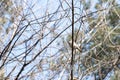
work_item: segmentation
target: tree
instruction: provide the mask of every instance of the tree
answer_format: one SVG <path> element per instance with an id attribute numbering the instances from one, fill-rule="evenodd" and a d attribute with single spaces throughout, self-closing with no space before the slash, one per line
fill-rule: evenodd
<path id="1" fill-rule="evenodd" d="M 116 0 L 98 0 L 93 3 L 92 0 L 53 0 L 13 0 L 0 0 L 0 7 L 2 11 L 0 13 L 1 16 L 0 21 L 1 30 L 0 37 L 1 42 L 0 45 L 0 70 L 4 69 L 4 79 L 6 80 L 7 78 L 15 80 L 21 80 L 25 79 L 30 80 L 39 80 L 43 79 L 50 80 L 48 79 L 59 80 L 67 80 L 72 79 L 70 80 L 76 79 L 80 80 L 93 78 L 96 80 L 102 80 L 106 78 L 117 79 L 119 74 L 117 71 L 120 67 L 120 55 L 119 51 L 120 47 L 119 13 L 120 15 L 119 5 Z M 70 34 L 73 30 L 72 35 Z"/>
<path id="2" fill-rule="evenodd" d="M 77 52 L 75 49 L 75 62 L 74 64 L 76 69 L 80 69 L 80 73 L 77 74 L 80 75 L 83 71 L 84 73 L 83 77 L 84 76 L 88 77 L 89 73 L 90 74 L 94 75 L 94 79 L 97 80 L 101 80 L 105 79 L 110 75 L 115 72 L 115 74 L 113 75 L 119 75 L 119 73 L 116 74 L 116 72 L 120 69 L 119 64 L 120 66 L 120 39 L 119 34 L 120 36 L 119 17 L 120 14 L 119 9 L 119 4 L 114 0 L 115 1 L 98 0 L 98 1 L 96 4 L 94 9 L 98 10 L 95 13 L 88 16 L 87 15 L 85 19 L 81 24 L 85 27 L 80 26 L 80 30 L 78 27 L 77 29 L 79 30 L 75 31 L 75 36 L 77 36 L 77 38 L 75 42 L 76 43 L 78 44 L 79 48 L 81 48 L 81 51 L 77 50 Z M 83 1 L 83 8 L 85 9 L 86 13 L 91 12 L 92 12 L 91 9 L 90 4 L 93 3 L 89 0 L 87 1 Z M 67 37 L 68 41 L 71 40 L 71 34 Z M 87 24 L 88 25 L 87 28 L 89 28 L 85 30 L 86 25 L 83 24 Z M 73 70 L 77 73 L 79 71 L 77 70 Z M 116 80 L 119 80 L 117 76 L 116 77 L 116 79 L 114 78 Z M 85 21 L 87 22 L 84 22 Z M 82 37 L 79 37 L 80 36 Z M 76 67 L 77 65 L 77 68 Z M 78 77 L 79 79 L 79 76 Z"/>

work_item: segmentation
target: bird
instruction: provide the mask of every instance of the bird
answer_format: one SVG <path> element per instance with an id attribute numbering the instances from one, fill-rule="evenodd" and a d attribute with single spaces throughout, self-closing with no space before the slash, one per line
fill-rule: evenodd
<path id="1" fill-rule="evenodd" d="M 81 53 L 81 49 L 80 45 L 75 42 L 73 42 L 73 46 L 75 50 L 76 49 L 80 51 Z M 69 41 L 68 42 L 68 43 L 72 49 L 72 40 L 71 40 Z"/>

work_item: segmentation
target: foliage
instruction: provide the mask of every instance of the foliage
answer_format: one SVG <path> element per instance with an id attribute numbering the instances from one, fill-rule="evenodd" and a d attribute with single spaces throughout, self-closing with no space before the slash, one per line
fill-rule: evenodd
<path id="1" fill-rule="evenodd" d="M 97 0 L 93 3 L 94 0 L 74 0 L 74 10 L 71 7 L 71 0 L 0 0 L 0 58 L 0 70 L 4 70 L 2 76 L 5 80 L 9 78 L 11 80 L 50 80 L 68 80 L 71 78 L 70 74 L 72 65 L 71 64 L 72 41 L 71 28 L 73 21 L 72 17 L 74 17 L 74 40 L 73 44 L 74 50 L 73 73 L 74 79 L 79 80 L 88 80 L 92 78 L 94 80 L 102 80 L 108 78 L 114 80 L 119 79 L 120 61 L 120 23 L 119 25 L 120 19 L 120 8 L 119 3 L 115 0 Z M 73 16 L 71 12 L 75 12 Z"/>
<path id="2" fill-rule="evenodd" d="M 84 68 L 83 73 L 84 71 L 86 72 L 85 74 L 91 73 L 95 76 L 95 80 L 101 80 L 105 79 L 109 74 L 110 76 L 112 69 L 115 73 L 116 71 L 116 68 L 113 67 L 116 66 L 120 69 L 120 67 L 118 67 L 120 64 L 120 31 L 119 18 L 120 20 L 119 14 L 120 16 L 119 9 L 120 11 L 119 4 L 115 3 L 112 2 L 113 6 L 106 6 L 109 8 L 109 12 L 99 11 L 105 3 L 106 5 L 109 4 L 111 4 L 107 1 L 101 0 L 99 0 L 97 4 L 96 2 L 95 9 L 99 10 L 98 11 L 97 13 L 92 15 L 88 17 L 87 18 L 89 27 L 89 32 L 92 32 L 90 33 L 84 33 L 84 35 L 89 34 L 89 38 L 88 39 L 84 38 L 82 40 L 84 41 L 77 44 L 81 44 L 82 50 L 83 51 L 78 53 L 80 54 L 76 56 L 82 56 L 83 53 L 88 52 L 86 56 L 85 54 L 85 58 L 82 58 L 82 61 L 78 59 L 75 64 L 79 64 L 77 62 L 81 62 L 82 67 L 81 68 L 81 69 Z M 75 31 L 75 36 L 78 36 L 78 40 L 80 40 L 79 36 L 81 36 L 81 34 L 76 34 L 77 31 Z M 79 31 L 83 32 L 85 30 L 83 29 Z M 83 6 L 85 5 L 86 6 L 85 2 L 83 5 Z M 88 5 L 90 9 L 90 4 Z M 76 53 L 75 51 L 76 55 L 78 52 Z M 68 37 L 69 39 L 69 34 Z M 88 46 L 90 47 L 85 47 Z M 86 37 L 85 35 L 84 37 Z M 113 74 L 115 75 L 117 74 Z M 89 3 L 89 0 L 88 1 Z M 97 7 L 98 6 L 100 7 Z M 87 9 L 88 11 L 88 8 Z M 90 51 L 87 51 L 88 50 Z"/>

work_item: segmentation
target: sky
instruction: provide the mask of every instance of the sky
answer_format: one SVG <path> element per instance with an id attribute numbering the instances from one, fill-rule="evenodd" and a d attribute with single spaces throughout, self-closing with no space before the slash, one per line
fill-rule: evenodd
<path id="1" fill-rule="evenodd" d="M 23 14 L 28 14 L 34 12 L 35 12 L 34 14 L 27 16 L 27 20 L 29 21 L 39 17 L 41 17 L 47 14 L 49 14 L 55 12 L 58 8 L 59 4 L 58 0 L 24 0 L 20 0 L 23 1 L 23 5 L 25 9 Z M 45 45 L 53 39 L 52 37 L 58 34 L 55 33 L 58 33 L 65 29 L 66 27 L 66 26 L 70 25 L 70 19 L 67 19 L 65 18 L 61 21 L 57 21 L 60 22 L 56 25 L 58 26 L 54 26 L 54 22 L 51 22 L 47 23 L 47 24 L 43 33 L 47 34 L 49 31 L 53 31 L 49 29 L 52 28 L 52 29 L 56 28 L 55 32 L 45 38 L 46 39 L 41 41 L 42 43 L 42 47 L 47 46 Z M 61 41 L 63 37 L 65 37 L 66 34 L 70 33 L 71 29 L 72 28 L 67 29 L 61 36 L 61 38 L 59 38 L 52 43 L 52 45 L 50 45 L 48 49 L 43 52 L 44 53 L 40 55 L 44 57 L 40 57 L 40 58 L 44 58 L 46 56 L 52 55 L 57 52 L 62 48 L 63 44 L 60 43 L 60 41 Z M 39 31 L 36 29 L 39 28 L 41 29 L 40 25 L 35 25 L 37 24 L 33 25 L 32 24 L 32 28 L 30 27 L 26 30 L 33 29 L 29 34 L 29 32 L 25 33 L 24 32 L 24 37 L 20 39 L 23 40 L 28 37 L 32 35 L 31 34 L 35 32 L 35 31 Z M 48 73 L 51 71 L 46 71 L 39 73 L 43 76 L 36 77 L 36 80 L 40 79 L 39 78 L 39 77 L 45 80 L 45 79 L 46 75 L 50 75 Z M 12 52 L 16 55 L 17 55 L 23 52 L 24 50 L 25 52 L 25 49 L 19 50 L 17 52 L 17 48 L 19 49 L 20 48 L 24 48 L 22 47 L 26 45 L 22 45 L 18 47 L 17 47 L 14 52 Z M 64 12 L 62 14 L 62 12 L 54 15 L 56 15 L 56 16 L 52 17 L 51 21 L 52 20 L 59 18 L 61 17 L 59 16 L 63 16 Z M 15 64 L 17 63 L 15 62 L 16 63 L 9 64 L 6 68 L 7 72 L 11 71 L 11 67 Z M 63 3 L 63 8 L 66 9 L 68 8 L 68 5 L 65 3 Z M 38 48 L 42 48 L 38 45 L 35 50 L 36 51 L 32 53 L 36 53 L 39 51 Z M 25 74 L 28 69 L 31 69 L 28 67 L 32 66 L 32 64 L 34 64 L 36 63 L 32 63 L 31 65 L 27 67 L 25 72 L 24 70 L 23 74 L 24 72 Z M 92 0 L 93 4 L 92 2 L 92 8 L 94 5 L 97 1 L 98 0 Z M 50 66 L 46 65 L 43 64 L 44 69 L 45 67 L 49 67 Z M 20 71 L 18 70 L 22 67 L 21 66 L 17 68 L 16 71 Z M 80 11 L 76 9 L 76 13 L 79 13 Z M 43 19 L 39 19 L 38 21 L 41 22 L 42 22 Z M 81 3 L 76 3 L 76 5 L 75 6 L 79 5 Z M 31 23 L 37 23 L 37 21 L 34 21 Z M 32 42 L 27 42 L 33 44 L 34 42 L 30 41 Z M 76 25 L 81 25 L 78 23 L 76 23 Z M 58 47 L 57 43 L 59 42 L 59 47 Z M 23 22 L 26 23 L 23 25 L 26 25 L 27 22 Z M 39 37 L 39 35 L 34 36 L 37 37 Z M 31 59 L 31 57 L 26 58 L 29 59 Z M 69 13 L 66 13 L 66 17 L 67 15 Z M 90 77 L 91 79 L 94 77 Z M 75 2 L 78 1 L 76 0 L 75 0 Z M 41 59 L 36 58 L 39 60 Z M 69 16 L 71 15 L 70 13 Z M 15 0 L 17 1 L 19 0 Z M 12 54 L 11 56 L 13 56 Z M 50 60 L 52 60 L 51 58 Z M 15 72 L 14 74 L 16 74 Z M 46 79 L 47 80 L 47 77 Z"/>

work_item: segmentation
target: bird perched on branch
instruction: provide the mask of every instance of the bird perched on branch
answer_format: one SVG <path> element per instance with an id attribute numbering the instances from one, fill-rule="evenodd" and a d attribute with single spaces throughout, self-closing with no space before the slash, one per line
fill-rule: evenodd
<path id="1" fill-rule="evenodd" d="M 82 50 L 80 45 L 75 42 L 73 42 L 73 46 L 75 50 L 76 49 L 80 51 L 81 53 Z M 71 40 L 69 41 L 68 42 L 69 45 L 72 49 L 72 40 Z"/>

